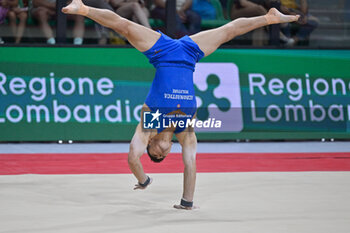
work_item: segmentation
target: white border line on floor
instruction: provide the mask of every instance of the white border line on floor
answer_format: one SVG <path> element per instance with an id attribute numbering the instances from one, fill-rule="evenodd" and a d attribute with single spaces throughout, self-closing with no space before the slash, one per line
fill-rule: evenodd
<path id="1" fill-rule="evenodd" d="M 350 142 L 238 142 L 221 142 L 219 143 L 198 143 L 197 151 L 200 153 L 223 153 L 227 152 L 234 153 L 269 153 L 274 152 L 278 153 L 289 152 L 293 153 L 316 152 L 350 152 Z M 129 149 L 129 143 L 78 143 L 68 144 L 46 143 L 2 143 L 0 146 L 0 154 L 31 153 L 127 153 Z M 178 143 L 174 143 L 171 153 L 181 153 L 181 147 Z"/>

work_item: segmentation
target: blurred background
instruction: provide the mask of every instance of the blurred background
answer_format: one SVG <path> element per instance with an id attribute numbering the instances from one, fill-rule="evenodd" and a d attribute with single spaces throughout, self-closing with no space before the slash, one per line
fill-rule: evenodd
<path id="1" fill-rule="evenodd" d="M 155 30 L 160 30 L 173 38 L 177 38 L 220 26 L 237 18 L 264 15 L 272 6 L 287 14 L 301 14 L 300 21 L 293 23 L 265 27 L 233 39 L 209 56 L 204 58 L 197 64 L 194 79 L 198 109 L 197 118 L 204 121 L 210 118 L 222 120 L 223 124 L 220 129 L 197 129 L 198 139 L 203 141 L 296 140 L 348 140 L 350 136 L 350 106 L 349 102 L 350 84 L 350 6 L 349 1 L 301 0 L 166 0 L 83 0 L 86 5 L 114 11 L 124 17 Z M 149 63 L 144 55 L 131 47 L 124 37 L 82 16 L 66 16 L 59 11 L 68 2 L 51 0 L 1 0 L 0 15 L 0 142 L 23 141 L 129 141 L 140 118 L 140 109 L 146 97 L 156 71 Z"/>
<path id="2" fill-rule="evenodd" d="M 350 204 L 349 200 L 350 136 L 350 0 L 344 0 L 104 0 L 83 0 L 87 5 L 112 11 L 146 27 L 161 31 L 174 38 L 221 26 L 237 18 L 264 15 L 272 6 L 287 14 L 301 14 L 300 20 L 295 23 L 265 27 L 233 39 L 196 64 L 193 80 L 198 108 L 197 118 L 211 125 L 209 119 L 221 120 L 221 127 L 196 128 L 198 141 L 197 166 L 198 178 L 195 201 L 202 208 L 193 214 L 170 211 L 172 204 L 178 203 L 181 192 L 183 165 L 180 145 L 175 142 L 169 157 L 162 164 L 154 164 L 145 156 L 141 157 L 146 173 L 151 173 L 155 182 L 144 193 L 131 190 L 136 181 L 131 174 L 127 161 L 129 143 L 140 120 L 140 112 L 156 72 L 144 55 L 131 46 L 122 36 L 84 17 L 63 15 L 60 9 L 67 4 L 67 0 L 0 0 L 0 206 L 1 232 L 165 232 L 175 228 L 182 232 L 230 232 L 234 229 L 241 232 L 290 232 L 349 232 Z"/>
<path id="3" fill-rule="evenodd" d="M 257 16 L 265 14 L 270 7 L 275 7 L 287 14 L 302 14 L 301 19 L 297 23 L 282 25 L 272 32 L 267 28 L 260 29 L 246 35 L 236 38 L 226 44 L 230 46 L 251 46 L 262 47 L 272 45 L 286 47 L 329 48 L 345 48 L 350 46 L 350 1 L 342 0 L 329 1 L 323 0 L 283 0 L 279 1 L 263 0 L 179 0 L 174 4 L 177 14 L 167 19 L 165 0 L 86 0 L 84 4 L 114 11 L 122 16 L 148 27 L 170 33 L 173 37 L 177 37 L 220 26 L 236 18 Z M 0 15 L 0 44 L 22 44 L 27 46 L 34 44 L 58 44 L 89 45 L 125 45 L 129 44 L 124 38 L 108 29 L 104 28 L 87 18 L 76 16 L 63 16 L 58 9 L 66 5 L 67 1 L 43 0 L 1 0 Z M 167 30 L 167 23 L 172 23 L 173 28 Z"/>

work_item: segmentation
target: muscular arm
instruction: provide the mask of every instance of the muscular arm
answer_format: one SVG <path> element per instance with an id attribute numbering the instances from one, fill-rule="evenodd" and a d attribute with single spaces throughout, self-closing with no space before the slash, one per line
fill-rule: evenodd
<path id="1" fill-rule="evenodd" d="M 143 133 L 141 127 L 140 123 L 136 129 L 135 135 L 134 135 L 130 144 L 130 148 L 128 156 L 128 163 L 131 170 L 139 182 L 139 183 L 143 183 L 147 180 L 147 176 L 144 171 L 142 165 L 140 161 L 140 158 L 143 154 L 144 153 L 147 146 L 148 140 Z"/>
<path id="2" fill-rule="evenodd" d="M 196 144 L 192 144 L 192 145 L 187 144 L 182 148 L 184 167 L 185 165 L 184 172 L 183 195 L 183 198 L 187 201 L 193 201 L 194 191 L 195 191 L 196 175 Z"/>
<path id="3" fill-rule="evenodd" d="M 196 136 L 193 130 L 189 129 L 185 129 L 187 130 L 183 132 L 176 135 L 182 147 L 182 152 L 184 167 L 185 165 L 184 172 L 183 194 L 183 198 L 187 201 L 192 202 L 193 200 L 195 188 L 196 178 L 196 159 L 197 141 Z"/>

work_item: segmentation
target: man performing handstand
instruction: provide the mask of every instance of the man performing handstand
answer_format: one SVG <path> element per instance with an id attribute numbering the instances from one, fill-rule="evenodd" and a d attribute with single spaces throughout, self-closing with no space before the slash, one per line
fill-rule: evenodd
<path id="1" fill-rule="evenodd" d="M 122 35 L 138 50 L 147 56 L 150 62 L 156 69 L 155 77 L 141 113 L 142 118 L 145 111 L 157 111 L 162 110 L 160 114 L 179 113 L 191 118 L 196 114 L 196 103 L 193 82 L 193 74 L 195 65 L 202 57 L 210 55 L 222 44 L 231 40 L 235 37 L 246 33 L 257 28 L 273 24 L 297 21 L 300 16 L 289 16 L 281 14 L 278 10 L 273 8 L 264 16 L 249 18 L 240 18 L 218 28 L 201 32 L 191 36 L 185 36 L 178 40 L 172 39 L 161 33 L 152 30 L 123 18 L 111 11 L 103 9 L 98 9 L 84 5 L 80 0 L 75 0 L 61 10 L 65 13 L 82 15 L 90 18 L 103 26 L 110 28 Z M 138 181 L 134 189 L 145 189 L 153 181 L 144 171 L 140 159 L 146 149 L 152 161 L 159 162 L 163 160 L 170 151 L 172 143 L 171 141 L 174 133 L 182 148 L 182 152 L 184 167 L 184 173 L 183 194 L 179 205 L 173 205 L 178 209 L 194 209 L 193 200 L 196 178 L 196 154 L 197 140 L 193 128 L 180 127 L 152 130 L 144 130 L 140 122 L 131 141 L 128 157 L 129 166 Z"/>

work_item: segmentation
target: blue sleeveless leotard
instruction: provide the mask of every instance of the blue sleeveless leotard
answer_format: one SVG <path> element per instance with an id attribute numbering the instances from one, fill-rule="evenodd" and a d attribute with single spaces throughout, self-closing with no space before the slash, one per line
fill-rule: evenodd
<path id="1" fill-rule="evenodd" d="M 161 32 L 161 36 L 157 41 L 149 50 L 143 52 L 149 60 L 149 61 L 156 69 L 156 74 L 145 102 L 152 112 L 160 108 L 161 114 L 167 114 L 179 110 L 191 118 L 193 117 L 197 109 L 195 95 L 194 91 L 193 76 L 195 65 L 204 55 L 198 46 L 189 36 L 185 36 L 179 39 L 172 39 Z M 179 133 L 183 131 L 186 127 L 177 127 L 174 132 Z M 164 129 L 158 129 L 159 133 Z"/>

